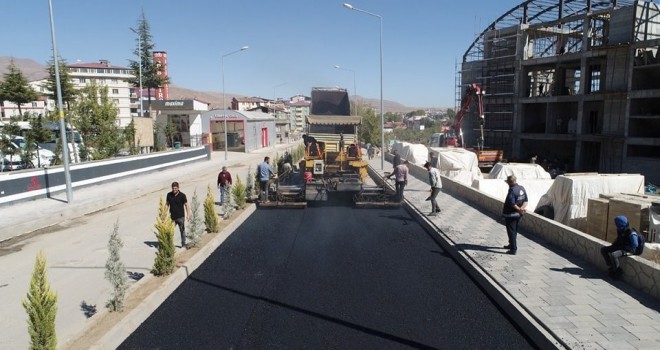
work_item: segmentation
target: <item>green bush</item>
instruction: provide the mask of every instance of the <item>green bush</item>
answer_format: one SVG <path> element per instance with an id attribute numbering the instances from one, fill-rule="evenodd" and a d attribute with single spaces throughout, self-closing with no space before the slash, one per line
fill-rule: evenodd
<path id="1" fill-rule="evenodd" d="M 55 322 L 57 311 L 57 294 L 51 291 L 46 272 L 46 260 L 44 252 L 40 251 L 36 258 L 35 266 L 32 275 L 30 283 L 30 288 L 26 298 L 21 302 L 28 315 L 28 331 L 30 338 L 30 344 L 29 349 L 57 349 L 57 339 L 55 326 Z"/>
<path id="2" fill-rule="evenodd" d="M 207 187 L 207 194 L 206 198 L 204 202 L 204 213 L 206 230 L 209 232 L 219 232 L 219 222 L 217 213 L 215 209 L 215 202 L 212 190 L 210 184 Z"/>
<path id="3" fill-rule="evenodd" d="M 246 187 L 241 180 L 239 175 L 237 177 L 236 184 L 231 188 L 233 198 L 236 205 L 239 209 L 245 208 L 247 201 L 246 191 Z"/>
<path id="4" fill-rule="evenodd" d="M 156 230 L 155 234 L 158 241 L 158 249 L 153 267 L 151 272 L 156 276 L 167 275 L 174 271 L 175 263 L 175 256 L 174 233 L 176 226 L 175 222 L 171 218 L 165 203 L 161 197 L 159 205 L 159 208 L 157 220 L 154 226 Z"/>
<path id="5" fill-rule="evenodd" d="M 247 180 L 245 191 L 247 200 L 248 199 L 250 199 L 253 194 L 254 188 L 255 178 L 252 174 L 251 169 L 251 165 L 248 169 Z"/>

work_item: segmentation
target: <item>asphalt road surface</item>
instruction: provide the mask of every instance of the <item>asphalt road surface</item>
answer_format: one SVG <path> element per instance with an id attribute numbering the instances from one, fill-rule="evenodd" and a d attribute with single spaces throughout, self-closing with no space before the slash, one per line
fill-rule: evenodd
<path id="1" fill-rule="evenodd" d="M 359 209 L 332 203 L 328 206 L 311 206 L 303 210 L 259 209 L 211 255 L 119 348 L 126 349 L 411 349 L 417 348 L 458 349 L 531 349 L 533 345 L 490 300 L 428 234 L 403 209 Z"/>

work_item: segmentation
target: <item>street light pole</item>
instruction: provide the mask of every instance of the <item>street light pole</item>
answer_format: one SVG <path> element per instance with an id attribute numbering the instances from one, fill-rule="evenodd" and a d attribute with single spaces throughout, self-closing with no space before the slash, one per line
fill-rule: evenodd
<path id="1" fill-rule="evenodd" d="M 138 45 L 139 67 L 139 93 L 140 113 L 140 117 L 144 117 L 143 107 L 142 92 L 143 94 L 142 79 L 142 55 L 141 40 L 141 36 L 138 31 L 132 28 L 128 28 L 132 31 L 138 36 Z"/>
<path id="2" fill-rule="evenodd" d="M 66 188 L 67 204 L 71 204 L 73 197 L 69 161 L 68 143 L 66 137 L 66 129 L 63 108 L 63 102 L 59 69 L 58 53 L 57 49 L 54 25 L 54 22 L 52 6 L 52 1 L 48 0 L 49 6 L 49 11 L 51 30 L 51 36 L 53 51 L 54 69 L 55 67 L 56 86 L 58 102 L 58 108 L 60 123 L 60 138 L 62 146 L 62 156 L 64 165 L 64 169 Z M 73 146 L 74 151 L 77 149 Z"/>
<path id="3" fill-rule="evenodd" d="M 355 115 L 358 115 L 357 100 L 356 80 L 356 73 L 355 71 L 350 69 L 344 68 L 338 65 L 335 65 L 334 67 L 341 70 L 348 71 L 353 73 L 353 79 L 354 91 L 353 89 L 354 94 L 355 108 L 354 107 Z"/>
<path id="4" fill-rule="evenodd" d="M 380 106 L 381 128 L 381 170 L 384 170 L 384 154 L 385 150 L 384 133 L 383 94 L 383 57 L 382 22 L 382 16 L 377 14 L 362 10 L 354 7 L 350 4 L 344 2 L 343 6 L 348 9 L 357 11 L 378 18 L 380 22 Z"/>
<path id="5" fill-rule="evenodd" d="M 225 96 L 225 90 L 224 67 L 224 57 L 246 50 L 250 47 L 244 46 L 239 49 L 226 54 L 221 56 L 222 74 L 222 79 L 223 99 L 222 97 L 223 103 L 223 109 L 224 131 L 224 135 L 225 157 L 225 161 L 229 160 L 228 159 L 228 144 L 227 121 L 226 109 Z"/>

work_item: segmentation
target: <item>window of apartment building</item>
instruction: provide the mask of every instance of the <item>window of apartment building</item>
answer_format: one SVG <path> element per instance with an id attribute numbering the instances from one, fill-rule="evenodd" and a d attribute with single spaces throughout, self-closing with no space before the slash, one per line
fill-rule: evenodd
<path id="1" fill-rule="evenodd" d="M 111 79 L 111 83 L 114 84 L 118 84 L 118 80 L 116 79 Z"/>
<path id="2" fill-rule="evenodd" d="M 32 103 L 32 107 L 37 107 L 37 102 L 32 102 L 31 105 Z"/>
<path id="3" fill-rule="evenodd" d="M 592 93 L 601 91 L 601 69 L 600 65 L 593 65 L 589 67 L 590 73 L 590 81 L 589 85 L 591 94 Z"/>
<path id="4" fill-rule="evenodd" d="M 104 74 L 105 73 L 105 69 L 97 69 L 97 73 Z"/>
<path id="5" fill-rule="evenodd" d="M 116 105 L 120 104 L 119 103 L 119 99 L 113 99 L 113 103 Z M 117 110 L 119 111 L 118 108 Z"/>
<path id="6" fill-rule="evenodd" d="M 79 82 L 82 83 L 86 83 L 87 79 L 85 78 L 81 78 L 83 77 L 79 78 Z"/>
<path id="7" fill-rule="evenodd" d="M 116 95 L 119 94 L 119 89 L 112 89 L 112 94 Z"/>

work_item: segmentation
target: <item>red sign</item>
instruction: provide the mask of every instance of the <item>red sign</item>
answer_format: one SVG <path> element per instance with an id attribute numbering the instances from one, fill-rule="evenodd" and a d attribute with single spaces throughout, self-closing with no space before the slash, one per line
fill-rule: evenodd
<path id="1" fill-rule="evenodd" d="M 157 74 L 166 78 L 168 77 L 167 64 L 167 53 L 163 51 L 153 51 L 153 58 L 154 64 L 158 69 Z M 168 100 L 169 98 L 168 89 L 168 85 L 166 84 L 156 89 L 156 100 Z"/>

